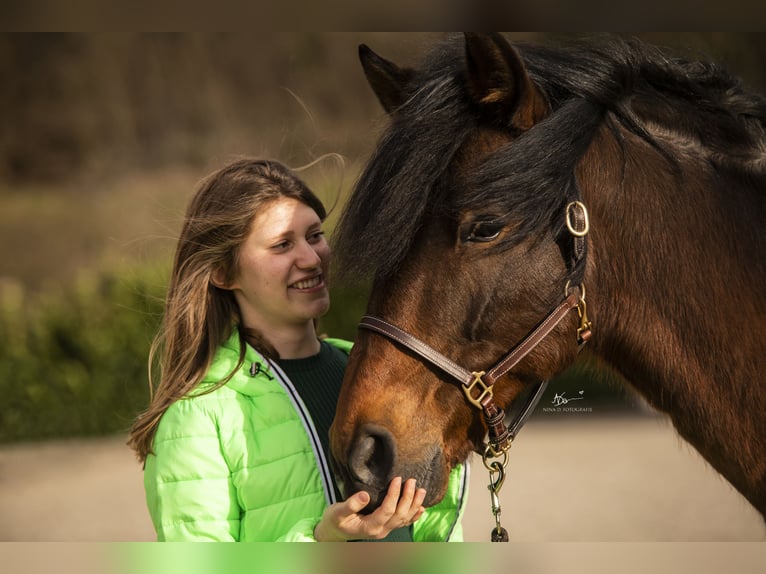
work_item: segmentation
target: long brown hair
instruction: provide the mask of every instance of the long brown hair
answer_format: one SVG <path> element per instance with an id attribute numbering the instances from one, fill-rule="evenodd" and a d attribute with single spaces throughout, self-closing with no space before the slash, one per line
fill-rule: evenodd
<path id="1" fill-rule="evenodd" d="M 211 174 L 203 181 L 188 207 L 176 251 L 166 299 L 163 321 L 150 349 L 149 372 L 151 398 L 149 408 L 139 415 L 130 430 L 128 444 L 143 462 L 151 451 L 152 441 L 161 417 L 171 404 L 185 396 L 200 383 L 217 349 L 231 334 L 233 328 L 241 329 L 239 365 L 217 386 L 224 385 L 244 361 L 246 340 L 267 357 L 278 358 L 276 351 L 265 337 L 251 329 L 244 330 L 237 304 L 231 292 L 215 286 L 211 281 L 214 273 L 220 272 L 226 284 L 235 278 L 240 247 L 250 232 L 255 215 L 267 203 L 283 197 L 294 198 L 311 207 L 323 221 L 327 216 L 322 203 L 303 181 L 280 162 L 248 158 L 235 161 Z M 158 382 L 153 367 L 155 363 L 160 367 Z"/>

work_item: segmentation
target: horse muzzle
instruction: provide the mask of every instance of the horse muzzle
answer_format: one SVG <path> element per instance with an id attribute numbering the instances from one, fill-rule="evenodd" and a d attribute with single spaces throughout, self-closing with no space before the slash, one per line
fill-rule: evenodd
<path id="1" fill-rule="evenodd" d="M 427 492 L 424 505 L 429 506 L 439 501 L 443 495 L 444 486 L 440 486 L 445 476 L 446 463 L 441 449 L 436 447 L 426 449 L 425 456 L 416 461 L 404 461 L 399 454 L 396 441 L 390 431 L 380 425 L 368 423 L 360 427 L 351 444 L 346 461 L 342 463 L 333 457 L 333 466 L 343 497 L 346 498 L 359 491 L 364 490 L 370 495 L 370 504 L 361 512 L 370 513 L 380 506 L 388 491 L 390 481 L 398 475 L 405 481 L 410 478 L 416 478 L 418 488 L 425 488 Z"/>

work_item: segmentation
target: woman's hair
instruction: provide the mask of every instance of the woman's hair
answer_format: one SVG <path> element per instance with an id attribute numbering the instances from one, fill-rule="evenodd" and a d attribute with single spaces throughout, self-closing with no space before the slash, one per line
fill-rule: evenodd
<path id="1" fill-rule="evenodd" d="M 279 162 L 259 159 L 241 159 L 221 168 L 204 179 L 188 207 L 176 251 L 166 299 L 163 321 L 150 349 L 149 372 L 151 399 L 148 409 L 138 416 L 130 431 L 128 445 L 135 450 L 142 462 L 150 452 L 153 438 L 161 417 L 170 405 L 186 395 L 199 384 L 206 372 L 218 347 L 227 340 L 234 328 L 240 329 L 240 361 L 229 375 L 210 390 L 226 383 L 244 361 L 246 340 L 265 356 L 278 359 L 276 351 L 261 334 L 242 325 L 239 308 L 231 291 L 217 287 L 211 282 L 215 272 L 228 285 L 236 276 L 240 248 L 250 232 L 254 217 L 267 204 L 279 198 L 294 198 L 312 208 L 323 221 L 326 217 L 325 207 L 301 179 Z M 152 367 L 157 362 L 159 366 L 158 384 Z"/>

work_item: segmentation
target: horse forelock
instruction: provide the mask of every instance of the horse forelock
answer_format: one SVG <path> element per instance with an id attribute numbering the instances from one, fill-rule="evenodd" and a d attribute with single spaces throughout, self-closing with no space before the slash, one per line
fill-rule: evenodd
<path id="1" fill-rule="evenodd" d="M 551 230 L 556 237 L 564 227 L 564 208 L 567 203 L 579 198 L 580 193 L 574 178 L 575 167 L 589 146 L 596 129 L 603 121 L 603 110 L 587 101 L 573 99 L 517 139 L 491 153 L 467 179 L 467 187 L 472 193 L 462 195 L 455 205 L 457 210 L 479 211 L 490 209 L 498 219 L 513 218 L 515 232 L 497 245 L 501 249 L 516 244 L 533 235 L 538 235 Z"/>
<path id="2" fill-rule="evenodd" d="M 345 207 L 333 237 L 335 260 L 341 274 L 348 279 L 366 277 L 376 274 L 386 275 L 395 270 L 404 257 L 428 213 L 441 205 L 439 180 L 475 122 L 454 75 L 432 75 L 425 80 L 396 113 L 389 128 L 382 137 Z"/>

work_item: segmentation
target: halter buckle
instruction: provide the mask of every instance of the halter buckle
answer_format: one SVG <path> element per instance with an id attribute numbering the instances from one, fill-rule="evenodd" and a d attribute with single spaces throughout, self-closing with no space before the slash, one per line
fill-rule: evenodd
<path id="1" fill-rule="evenodd" d="M 589 340 L 591 336 L 592 323 L 587 316 L 587 307 L 585 299 L 585 290 L 584 285 L 580 285 L 581 294 L 577 308 L 580 319 L 580 325 L 577 330 L 577 340 L 579 344 L 583 344 Z"/>
<path id="2" fill-rule="evenodd" d="M 483 410 L 482 402 L 485 397 L 493 397 L 493 387 L 485 383 L 482 378 L 485 374 L 485 371 L 479 371 L 477 372 L 472 372 L 473 380 L 468 386 L 464 384 L 462 388 L 469 402 L 478 408 Z M 473 390 L 478 385 L 480 391 L 478 397 L 474 397 Z"/>
<path id="3" fill-rule="evenodd" d="M 579 284 L 579 290 L 580 292 L 577 305 L 577 310 L 580 320 L 580 324 L 576 332 L 578 344 L 582 345 L 590 339 L 592 334 L 592 322 L 588 319 L 587 312 L 587 307 L 585 297 L 585 293 L 586 293 L 584 284 Z M 570 281 L 567 281 L 565 287 L 565 296 L 568 297 L 570 288 Z"/>
<path id="4" fill-rule="evenodd" d="M 580 238 L 585 237 L 589 231 L 589 219 L 587 210 L 584 204 L 579 201 L 572 201 L 566 207 L 566 225 L 570 233 L 574 236 Z M 573 223 L 572 215 L 575 209 L 579 209 L 582 214 L 582 229 L 576 229 Z M 578 218 L 575 215 L 575 220 Z"/>
<path id="5" fill-rule="evenodd" d="M 586 304 L 583 299 L 577 307 L 580 318 L 580 325 L 577 330 L 577 337 L 578 343 L 584 343 L 588 341 L 591 335 L 592 322 L 588 319 L 586 309 Z"/>

